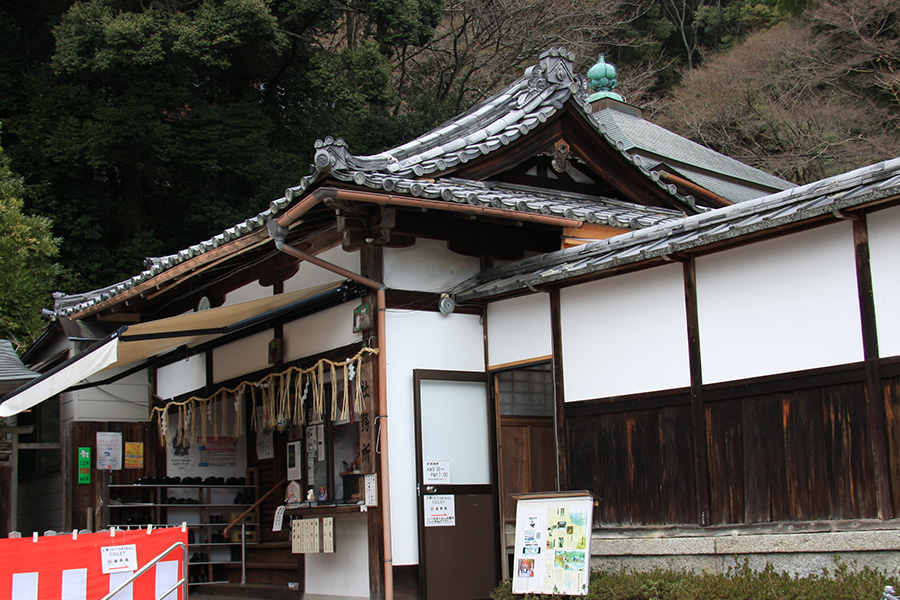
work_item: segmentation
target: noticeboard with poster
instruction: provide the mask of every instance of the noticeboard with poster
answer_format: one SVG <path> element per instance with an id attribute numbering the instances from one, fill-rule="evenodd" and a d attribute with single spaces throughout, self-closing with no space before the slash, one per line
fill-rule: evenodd
<path id="1" fill-rule="evenodd" d="M 549 492 L 515 496 L 517 503 L 513 582 L 513 593 L 519 594 L 530 593 L 565 595 L 587 595 L 590 571 L 590 541 L 595 497 L 588 491 L 572 492 Z"/>

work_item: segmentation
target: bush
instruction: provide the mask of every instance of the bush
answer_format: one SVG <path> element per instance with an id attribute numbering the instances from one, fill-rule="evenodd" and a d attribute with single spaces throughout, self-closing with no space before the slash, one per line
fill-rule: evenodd
<path id="1" fill-rule="evenodd" d="M 885 585 L 892 584 L 896 578 L 891 578 L 884 572 L 866 567 L 862 569 L 853 569 L 838 560 L 834 569 L 825 571 L 819 575 L 799 576 L 778 572 L 769 564 L 761 571 L 753 571 L 746 562 L 738 564 L 723 575 L 661 569 L 645 572 L 624 571 L 618 572 L 592 572 L 587 600 L 848 600 L 880 600 Z M 493 600 L 525 600 L 558 598 L 554 596 L 512 594 L 511 580 L 505 580 L 492 594 Z M 561 597 L 570 600 L 575 597 Z"/>

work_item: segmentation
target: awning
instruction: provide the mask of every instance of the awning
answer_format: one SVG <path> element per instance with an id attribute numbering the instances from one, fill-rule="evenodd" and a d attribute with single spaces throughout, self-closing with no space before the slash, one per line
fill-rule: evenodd
<path id="1" fill-rule="evenodd" d="M 72 358 L 6 396 L 0 404 L 0 417 L 8 417 L 28 409 L 66 390 L 94 374 L 104 370 L 131 365 L 182 346 L 192 347 L 212 341 L 222 336 L 246 330 L 269 323 L 281 322 L 333 306 L 365 293 L 354 283 L 333 284 L 326 285 L 241 303 L 123 327 Z"/>

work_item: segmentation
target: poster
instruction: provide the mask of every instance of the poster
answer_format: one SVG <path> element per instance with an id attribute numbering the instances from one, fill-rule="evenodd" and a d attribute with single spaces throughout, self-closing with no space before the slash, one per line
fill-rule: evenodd
<path id="1" fill-rule="evenodd" d="M 78 447 L 78 484 L 90 484 L 91 480 L 91 447 Z"/>
<path id="2" fill-rule="evenodd" d="M 202 437 L 197 437 L 197 445 L 199 457 L 198 462 L 198 467 L 234 467 L 237 463 L 237 438 L 233 437 L 207 437 L 205 443 Z"/>
<path id="3" fill-rule="evenodd" d="M 125 469 L 143 469 L 144 465 L 144 446 L 143 442 L 125 442 Z"/>
<path id="4" fill-rule="evenodd" d="M 302 441 L 295 441 L 287 443 L 287 476 L 289 480 L 294 481 L 302 479 L 302 475 L 303 471 L 302 466 Z"/>
<path id="5" fill-rule="evenodd" d="M 424 527 L 456 526 L 455 509 L 455 499 L 453 495 L 426 495 L 423 497 L 425 518 Z"/>
<path id="6" fill-rule="evenodd" d="M 103 470 L 122 470 L 122 465 L 123 441 L 121 432 L 96 432 L 97 456 L 97 468 Z"/>
<path id="7" fill-rule="evenodd" d="M 513 583 L 513 594 L 531 593 L 569 595 L 587 595 L 590 570 L 590 544 L 592 516 L 594 499 L 588 492 L 564 494 L 538 494 L 518 497 L 516 524 Z"/>
<path id="8" fill-rule="evenodd" d="M 256 457 L 260 460 L 265 460 L 269 458 L 275 458 L 275 439 L 273 433 L 270 431 L 256 431 Z M 257 423 L 262 423 L 262 407 L 256 410 L 259 410 Z"/>

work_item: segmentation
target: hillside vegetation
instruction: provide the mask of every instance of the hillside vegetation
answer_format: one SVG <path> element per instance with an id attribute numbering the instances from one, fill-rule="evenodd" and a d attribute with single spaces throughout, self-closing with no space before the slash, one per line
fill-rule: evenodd
<path id="1" fill-rule="evenodd" d="M 576 53 L 582 74 L 603 54 L 619 68 L 620 92 L 656 123 L 799 184 L 900 154 L 896 120 L 900 107 L 900 0 L 343 0 L 48 0 L 0 4 L 0 140 L 10 167 L 1 176 L 16 180 L 23 213 L 49 219 L 59 247 L 60 276 L 45 278 L 45 300 L 52 288 L 76 293 L 126 278 L 141 270 L 144 257 L 168 254 L 212 235 L 262 209 L 308 171 L 315 138 L 342 136 L 355 154 L 372 153 L 403 142 L 466 109 L 515 78 L 547 47 L 561 44 Z"/>

